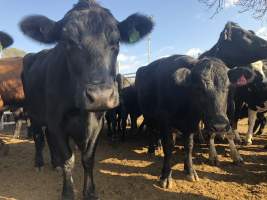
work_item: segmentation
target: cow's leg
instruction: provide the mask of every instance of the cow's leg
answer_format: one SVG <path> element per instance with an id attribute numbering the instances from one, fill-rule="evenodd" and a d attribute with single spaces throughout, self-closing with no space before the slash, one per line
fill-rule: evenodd
<path id="1" fill-rule="evenodd" d="M 41 170 L 44 165 L 43 152 L 44 147 L 45 143 L 44 134 L 42 130 L 42 126 L 33 122 L 32 121 L 31 128 L 31 129 L 33 133 L 33 137 L 35 144 L 35 167 L 39 170 Z"/>
<path id="2" fill-rule="evenodd" d="M 243 159 L 240 155 L 238 151 L 234 142 L 234 135 L 232 134 L 226 134 L 226 137 L 228 141 L 230 149 L 230 153 L 233 160 L 235 164 L 241 164 L 243 163 Z"/>
<path id="3" fill-rule="evenodd" d="M 146 126 L 144 120 L 139 127 L 138 129 L 138 133 L 136 134 L 141 134 L 141 133 L 145 127 Z"/>
<path id="4" fill-rule="evenodd" d="M 203 133 L 205 126 L 204 128 L 204 123 L 201 121 L 199 124 L 197 133 L 198 133 L 199 140 L 200 144 L 205 144 L 205 139 L 203 135 Z"/>
<path id="5" fill-rule="evenodd" d="M 107 124 L 108 131 L 107 134 L 108 137 L 112 137 L 112 132 L 111 122 L 111 118 L 110 114 L 111 116 L 110 112 L 112 111 L 108 111 L 105 116 Z"/>
<path id="6" fill-rule="evenodd" d="M 209 160 L 212 165 L 218 166 L 219 164 L 218 156 L 217 153 L 214 141 L 216 134 L 217 133 L 212 133 L 210 134 L 209 143 Z"/>
<path id="7" fill-rule="evenodd" d="M 111 125 L 112 129 L 111 127 L 112 133 L 112 139 L 115 140 L 118 138 L 118 133 L 119 127 L 117 123 L 118 117 L 117 119 L 117 115 L 115 111 L 112 111 L 111 120 Z"/>
<path id="8" fill-rule="evenodd" d="M 13 137 L 15 138 L 19 138 L 20 136 L 22 125 L 22 121 L 23 120 L 20 119 L 16 120 L 14 133 Z"/>
<path id="9" fill-rule="evenodd" d="M 28 118 L 27 123 L 27 137 L 28 139 L 32 139 L 33 137 L 33 133 L 34 135 L 32 128 L 30 120 Z"/>
<path id="10" fill-rule="evenodd" d="M 253 132 L 253 130 L 257 116 L 257 112 L 253 110 L 249 109 L 248 110 L 248 126 L 249 124 L 248 131 L 246 137 L 246 145 L 248 145 L 252 144 Z"/>
<path id="11" fill-rule="evenodd" d="M 240 145 L 242 141 L 238 131 L 237 129 L 238 127 L 237 128 L 238 124 L 238 118 L 236 118 L 232 120 L 231 124 L 232 130 L 233 128 L 233 133 L 235 137 L 235 141 L 237 141 Z"/>
<path id="12" fill-rule="evenodd" d="M 153 129 L 151 127 L 147 126 L 146 130 L 144 131 L 146 131 L 146 135 L 148 147 L 148 152 L 147 152 L 149 157 L 152 158 L 153 156 L 154 154 L 155 156 L 155 144 L 157 143 L 155 143 L 157 140 L 157 136 Z"/>
<path id="13" fill-rule="evenodd" d="M 62 200 L 74 200 L 75 198 L 74 190 L 74 186 L 72 174 L 72 171 L 74 167 L 75 162 L 75 158 L 70 147 L 67 134 L 63 132 L 60 128 L 55 128 L 52 133 L 52 128 L 50 131 L 49 129 L 49 134 L 52 138 L 50 141 L 52 146 L 54 147 L 53 152 L 57 158 L 60 158 L 60 166 L 62 167 L 63 171 L 63 185 L 62 196 Z"/>
<path id="14" fill-rule="evenodd" d="M 126 132 L 127 120 L 127 115 L 123 115 L 125 116 L 122 116 L 121 121 L 121 127 L 122 131 L 121 140 L 124 141 L 125 139 Z"/>
<path id="15" fill-rule="evenodd" d="M 137 116 L 134 114 L 130 114 L 131 124 L 131 131 L 132 133 L 136 133 L 137 127 Z"/>
<path id="16" fill-rule="evenodd" d="M 4 156 L 8 155 L 9 150 L 9 146 L 1 139 L 0 140 L 0 151 L 4 152 L 2 153 Z"/>
<path id="17" fill-rule="evenodd" d="M 46 132 L 45 136 L 46 134 L 47 143 L 49 148 L 51 161 L 51 164 L 54 169 L 58 169 L 59 170 L 60 168 L 60 164 L 61 166 L 60 160 L 57 155 L 56 152 L 55 148 L 53 144 L 53 137 L 52 139 L 51 134 L 47 128 L 46 127 L 45 134 Z"/>
<path id="18" fill-rule="evenodd" d="M 260 126 L 258 131 L 257 131 L 256 135 L 261 135 L 263 132 L 264 128 L 266 124 L 266 116 L 265 118 L 264 113 L 260 113 L 257 115 L 257 119 L 254 126 L 253 131 L 254 133 L 259 125 Z M 258 125 L 257 123 L 258 121 Z"/>
<path id="19" fill-rule="evenodd" d="M 172 132 L 169 128 L 165 128 L 161 130 L 161 139 L 163 148 L 164 156 L 163 167 L 160 179 L 160 183 L 163 188 L 169 188 L 169 190 L 172 186 L 172 175 L 171 164 L 172 152 L 174 147 L 173 144 Z"/>
<path id="20" fill-rule="evenodd" d="M 89 114 L 87 124 L 86 137 L 86 141 L 85 145 L 84 150 L 82 153 L 82 162 L 84 169 L 84 183 L 83 196 L 84 200 L 94 200 L 98 199 L 98 198 L 95 191 L 95 187 L 93 175 L 94 161 L 96 148 L 99 134 L 101 130 L 102 126 L 102 121 L 100 116 L 100 118 L 95 116 L 95 114 Z"/>
<path id="21" fill-rule="evenodd" d="M 189 180 L 192 181 L 198 181 L 199 179 L 196 171 L 193 167 L 192 154 L 193 150 L 193 146 L 194 142 L 193 140 L 194 134 L 193 133 L 187 134 L 189 133 L 185 133 L 184 136 L 184 154 L 185 152 L 184 167 L 185 173 L 186 173 Z"/>
<path id="22" fill-rule="evenodd" d="M 119 119 L 120 123 L 121 135 L 121 140 L 124 141 L 125 139 L 127 124 L 128 113 L 126 111 L 125 107 L 122 105 L 121 104 L 120 111 L 120 121 Z"/>

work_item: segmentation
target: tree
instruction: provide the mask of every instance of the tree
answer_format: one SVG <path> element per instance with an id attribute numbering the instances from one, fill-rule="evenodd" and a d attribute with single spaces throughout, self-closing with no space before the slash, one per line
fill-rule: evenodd
<path id="1" fill-rule="evenodd" d="M 2 58 L 17 57 L 22 57 L 27 53 L 22 50 L 15 48 L 9 48 L 2 51 Z"/>
<path id="2" fill-rule="evenodd" d="M 261 19 L 265 17 L 266 17 L 267 11 L 267 0 L 200 0 L 198 1 L 204 4 L 210 9 L 216 8 L 215 9 L 215 11 L 212 17 L 219 13 L 222 10 L 226 7 L 230 5 L 230 4 L 238 6 L 240 8 L 239 12 L 241 13 L 249 11 L 252 12 L 252 16 L 257 19 Z"/>

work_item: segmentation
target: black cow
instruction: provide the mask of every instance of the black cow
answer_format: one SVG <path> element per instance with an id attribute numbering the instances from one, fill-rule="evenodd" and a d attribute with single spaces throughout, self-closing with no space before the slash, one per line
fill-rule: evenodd
<path id="1" fill-rule="evenodd" d="M 99 133 L 102 130 L 104 111 L 113 108 L 117 106 L 119 102 L 118 90 L 114 80 L 116 75 L 116 63 L 120 42 L 129 43 L 134 43 L 142 38 L 152 30 L 153 24 L 150 18 L 139 14 L 134 14 L 122 22 L 118 22 L 108 10 L 102 7 L 93 0 L 81 0 L 59 21 L 55 22 L 43 16 L 31 16 L 27 17 L 21 22 L 20 26 L 23 33 L 40 42 L 47 43 L 56 43 L 54 48 L 34 54 L 25 55 L 22 78 L 25 94 L 27 110 L 34 126 L 40 127 L 44 124 L 47 128 L 47 134 L 50 139 L 50 147 L 63 170 L 63 184 L 62 199 L 74 199 L 74 187 L 72 175 L 72 170 L 74 166 L 74 156 L 69 145 L 69 139 L 70 137 L 75 141 L 82 153 L 82 162 L 84 170 L 84 182 L 83 199 L 98 199 L 95 192 L 95 187 L 93 176 L 94 157 Z"/>
<path id="2" fill-rule="evenodd" d="M 137 127 L 137 118 L 141 116 L 141 112 L 138 104 L 137 93 L 135 86 L 136 85 L 132 85 L 128 87 L 127 87 L 122 90 L 121 95 L 122 102 L 120 106 L 121 106 L 121 117 L 120 122 L 121 120 L 122 135 L 122 139 L 124 139 L 125 138 L 127 122 L 128 116 L 130 116 L 131 122 L 131 132 L 136 131 Z"/>
<path id="3" fill-rule="evenodd" d="M 235 103 L 235 113 L 234 118 L 232 124 L 233 129 L 236 130 L 237 128 L 237 124 L 239 117 L 240 119 L 245 110 L 246 111 L 247 111 L 246 115 L 248 116 L 248 120 L 249 124 L 248 130 L 245 141 L 246 144 L 252 144 L 252 138 L 255 128 L 255 126 L 257 118 L 257 113 L 259 113 L 258 116 L 262 118 L 263 121 L 265 118 L 263 112 L 267 112 L 267 82 L 264 76 L 258 71 L 252 68 L 251 70 L 254 74 L 254 80 L 249 84 L 245 86 L 236 89 L 234 97 Z"/>
<path id="4" fill-rule="evenodd" d="M 219 39 L 215 45 L 209 50 L 201 54 L 199 58 L 203 58 L 206 56 L 211 57 L 215 57 L 220 59 L 228 66 L 226 67 L 232 68 L 238 66 L 244 66 L 259 60 L 265 59 L 267 56 L 267 41 L 259 37 L 252 31 L 246 30 L 242 28 L 237 24 L 233 22 L 228 22 L 225 26 L 224 30 L 221 33 Z"/>
<path id="5" fill-rule="evenodd" d="M 105 117 L 107 122 L 108 130 L 108 136 L 113 139 L 118 136 L 118 133 L 121 132 L 121 124 L 122 110 L 124 107 L 122 104 L 123 100 L 122 95 L 123 90 L 128 87 L 132 84 L 130 80 L 122 75 L 123 74 L 118 74 L 116 77 L 116 81 L 118 85 L 118 89 L 119 93 L 120 102 L 119 106 L 107 111 Z"/>
<path id="6" fill-rule="evenodd" d="M 145 122 L 148 127 L 157 128 L 160 132 L 160 137 L 162 141 L 164 156 L 164 161 L 161 176 L 161 183 L 163 187 L 171 187 L 172 183 L 171 174 L 171 159 L 173 146 L 172 137 L 172 133 L 173 129 L 177 129 L 183 133 L 185 154 L 184 169 L 190 180 L 194 181 L 198 180 L 198 176 L 193 166 L 192 160 L 193 140 L 193 136 L 198 130 L 200 120 L 203 120 L 206 128 L 212 132 L 226 132 L 230 130 L 230 125 L 226 115 L 228 91 L 230 81 L 234 84 L 238 83 L 240 77 L 250 78 L 250 74 L 248 74 L 246 69 L 241 68 L 229 70 L 222 61 L 215 58 L 205 58 L 200 60 L 196 60 L 188 56 L 175 55 L 158 60 L 144 67 L 138 69 L 135 82 L 137 91 L 138 101 L 141 111 L 144 116 Z M 241 160 L 241 157 L 235 149 L 235 157 L 236 161 Z M 233 140 L 230 136 L 229 141 Z"/>
<path id="7" fill-rule="evenodd" d="M 228 22 L 223 30 L 220 35 L 219 39 L 215 45 L 209 50 L 200 55 L 199 58 L 201 59 L 207 56 L 210 57 L 214 57 L 218 58 L 224 62 L 228 66 L 226 67 L 232 68 L 238 66 L 245 66 L 256 61 L 264 59 L 267 57 L 267 41 L 259 37 L 252 31 L 243 29 L 237 24 L 233 22 Z M 232 119 L 235 112 L 235 105 L 233 96 L 229 98 L 229 103 L 228 107 L 230 108 L 230 115 L 232 115 Z M 214 145 L 214 134 L 210 140 L 211 147 L 210 151 L 213 155 L 217 155 Z M 213 160 L 214 157 L 210 159 Z"/>

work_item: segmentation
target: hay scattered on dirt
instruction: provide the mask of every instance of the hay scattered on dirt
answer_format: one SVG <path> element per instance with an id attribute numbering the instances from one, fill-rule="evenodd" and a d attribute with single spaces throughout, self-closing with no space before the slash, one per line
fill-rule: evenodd
<path id="1" fill-rule="evenodd" d="M 261 200 L 267 199 L 267 151 L 262 148 L 267 142 L 266 128 L 265 135 L 256 137 L 253 145 L 248 147 L 241 147 L 240 152 L 245 161 L 245 165 L 241 167 L 233 165 L 231 159 L 225 155 L 225 145 L 218 145 L 217 150 L 220 155 L 221 167 L 209 166 L 207 161 L 208 155 L 207 147 L 196 145 L 194 151 L 194 162 L 200 178 L 199 182 L 193 183 L 186 180 L 183 171 L 183 155 L 181 146 L 176 146 L 173 158 L 173 172 L 174 184 L 172 190 L 166 190 L 162 189 L 156 184 L 161 171 L 162 159 L 160 155 L 152 159 L 147 158 L 142 137 L 128 136 L 126 142 L 122 144 L 111 145 L 107 140 L 105 134 L 102 135 L 100 143 L 97 149 L 95 173 L 95 179 L 98 193 L 102 200 L 108 200 L 174 200 L 181 199 L 185 200 L 200 199 L 206 200 L 213 199 L 234 199 L 238 200 L 245 199 Z M 0 156 L 0 200 L 59 200 L 62 186 L 61 179 L 61 175 L 51 169 L 47 148 L 45 151 L 45 157 L 46 165 L 43 172 L 39 173 L 35 171 L 33 162 L 34 150 L 34 145 L 32 141 L 14 139 L 10 136 L 1 134 L 0 138 L 7 142 L 9 146 L 9 156 Z M 83 172 L 80 162 L 80 155 L 76 151 L 76 166 L 74 172 L 74 179 L 76 186 L 78 200 L 81 198 Z M 247 120 L 243 120 L 240 124 L 240 131 L 245 131 L 247 127 Z"/>

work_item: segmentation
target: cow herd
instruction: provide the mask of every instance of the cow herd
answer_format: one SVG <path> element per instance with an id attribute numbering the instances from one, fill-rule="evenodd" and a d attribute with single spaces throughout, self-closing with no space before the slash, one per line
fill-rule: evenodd
<path id="1" fill-rule="evenodd" d="M 220 35 L 217 43 L 209 50 L 196 58 L 184 55 L 175 55 L 157 60 L 138 69 L 134 83 L 129 82 L 122 76 L 116 74 L 116 65 L 120 43 L 132 44 L 139 41 L 152 31 L 154 24 L 150 17 L 139 14 L 134 14 L 122 21 L 117 21 L 108 9 L 102 7 L 93 0 L 80 0 L 60 21 L 54 21 L 44 16 L 36 15 L 28 16 L 21 21 L 20 28 L 25 35 L 39 42 L 48 44 L 52 43 L 56 45 L 51 49 L 29 54 L 19 61 L 20 65 L 0 65 L 0 105 L 2 113 L 5 109 L 23 107 L 30 121 L 36 149 L 35 156 L 35 166 L 41 168 L 44 164 L 42 152 L 44 147 L 44 138 L 46 137 L 50 152 L 53 167 L 61 167 L 63 174 L 62 200 L 71 200 L 75 198 L 72 174 L 75 158 L 68 139 L 73 139 L 81 152 L 84 176 L 83 199 L 89 200 L 98 199 L 95 189 L 93 174 L 94 160 L 97 143 L 106 117 L 108 124 L 108 134 L 112 137 L 121 132 L 122 140 L 125 140 L 127 119 L 131 115 L 131 125 L 133 130 L 137 128 L 137 118 L 142 115 L 144 119 L 142 124 L 150 136 L 149 147 L 150 153 L 154 151 L 155 141 L 160 140 L 163 148 L 164 156 L 163 165 L 160 177 L 160 183 L 163 188 L 170 188 L 172 184 L 172 172 L 171 168 L 172 152 L 174 147 L 173 132 L 181 132 L 184 144 L 184 171 L 190 181 L 198 181 L 199 177 L 193 165 L 192 154 L 194 142 L 194 135 L 200 131 L 208 137 L 210 148 L 209 158 L 212 163 L 218 164 L 218 158 L 214 142 L 215 135 L 225 136 L 228 141 L 233 161 L 238 164 L 243 162 L 243 158 L 239 154 L 235 145 L 235 141 L 240 139 L 237 129 L 238 120 L 247 116 L 249 120 L 249 128 L 245 139 L 243 143 L 248 145 L 252 143 L 253 133 L 260 124 L 260 135 L 266 122 L 264 113 L 267 109 L 267 83 L 264 71 L 264 64 L 263 60 L 267 58 L 267 42 L 258 36 L 252 31 L 243 29 L 236 23 L 228 22 Z M 7 34 L 0 32 L 0 47 L 5 48 L 12 44 L 13 40 Z M 204 123 L 204 128 L 200 130 L 200 123 Z"/>

